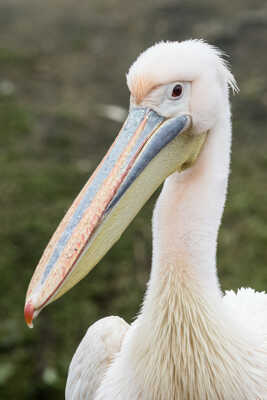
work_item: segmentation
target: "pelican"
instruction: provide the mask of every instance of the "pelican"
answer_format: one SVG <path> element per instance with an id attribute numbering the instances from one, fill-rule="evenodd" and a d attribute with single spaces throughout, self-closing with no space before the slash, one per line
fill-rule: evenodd
<path id="1" fill-rule="evenodd" d="M 229 97 L 230 90 L 237 91 L 237 84 L 219 50 L 201 40 L 188 40 L 181 42 L 160 42 L 143 52 L 131 66 L 127 75 L 127 82 L 130 92 L 129 114 L 115 141 L 98 167 L 74 202 L 51 239 L 36 269 L 28 289 L 25 306 L 25 318 L 28 326 L 44 307 L 64 294 L 88 273 L 119 238 L 129 223 L 160 184 L 165 182 L 153 213 L 153 252 L 151 273 L 141 311 L 131 326 L 119 317 L 107 317 L 90 326 L 71 361 L 66 388 L 66 400 L 267 400 L 267 294 L 243 288 L 236 293 L 229 291 L 224 295 L 220 289 L 216 269 L 216 251 L 217 237 L 226 197 L 229 172 L 231 141 L 231 115 Z"/>

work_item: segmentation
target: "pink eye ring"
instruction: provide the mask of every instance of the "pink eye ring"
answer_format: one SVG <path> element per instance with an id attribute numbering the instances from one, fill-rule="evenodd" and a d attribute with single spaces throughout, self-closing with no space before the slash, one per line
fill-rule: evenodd
<path id="1" fill-rule="evenodd" d="M 173 89 L 172 92 L 172 96 L 173 98 L 177 98 L 181 96 L 183 92 L 183 88 L 181 84 L 176 84 Z"/>

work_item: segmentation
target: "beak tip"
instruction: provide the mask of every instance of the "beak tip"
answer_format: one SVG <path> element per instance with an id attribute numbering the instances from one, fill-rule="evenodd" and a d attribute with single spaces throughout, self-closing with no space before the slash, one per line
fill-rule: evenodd
<path id="1" fill-rule="evenodd" d="M 29 300 L 25 305 L 24 311 L 24 315 L 25 321 L 29 328 L 33 328 L 33 324 L 34 312 L 35 310 L 33 305 L 31 301 Z"/>

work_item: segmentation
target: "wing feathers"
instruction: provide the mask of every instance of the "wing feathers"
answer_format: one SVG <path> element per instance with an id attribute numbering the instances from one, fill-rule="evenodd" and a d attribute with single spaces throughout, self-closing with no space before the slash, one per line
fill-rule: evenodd
<path id="1" fill-rule="evenodd" d="M 116 353 L 120 351 L 121 345 L 129 326 L 124 320 L 118 317 L 111 316 L 102 319 L 93 324 L 88 330 L 78 347 L 74 355 L 69 368 L 65 395 L 67 400 L 93 400 L 97 389 L 102 381 L 103 377 Z"/>

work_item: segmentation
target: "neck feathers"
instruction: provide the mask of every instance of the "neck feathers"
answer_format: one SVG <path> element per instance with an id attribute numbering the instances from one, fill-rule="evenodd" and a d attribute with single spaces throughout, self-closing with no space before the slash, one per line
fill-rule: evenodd
<path id="1" fill-rule="evenodd" d="M 216 255 L 217 237 L 225 202 L 229 171 L 231 139 L 231 128 L 230 119 L 218 125 L 214 130 L 209 132 L 208 137 L 201 154 L 193 167 L 181 173 L 175 173 L 166 180 L 154 211 L 153 222 L 153 259 L 150 285 L 154 287 L 161 278 L 162 270 L 169 270 L 169 265 L 175 266 L 176 278 L 181 282 L 187 282 L 188 286 L 194 287 L 194 283 L 213 293 L 219 293 L 216 269 Z"/>
<path id="2" fill-rule="evenodd" d="M 133 367 L 133 371 L 142 372 L 141 376 L 136 381 L 142 381 L 143 397 L 160 400 L 173 399 L 181 400 L 186 399 L 243 400 L 262 399 L 259 389 L 262 385 L 263 377 L 258 373 L 264 371 L 265 355 L 240 332 L 240 328 L 224 308 L 219 298 L 215 298 L 209 293 L 203 294 L 202 288 L 197 286 L 189 288 L 186 282 L 174 281 L 173 270 L 162 276 L 162 285 L 158 289 L 158 293 L 152 292 L 147 296 L 145 308 L 136 322 L 131 358 Z M 258 365 L 251 359 L 251 354 L 255 355 Z"/>

